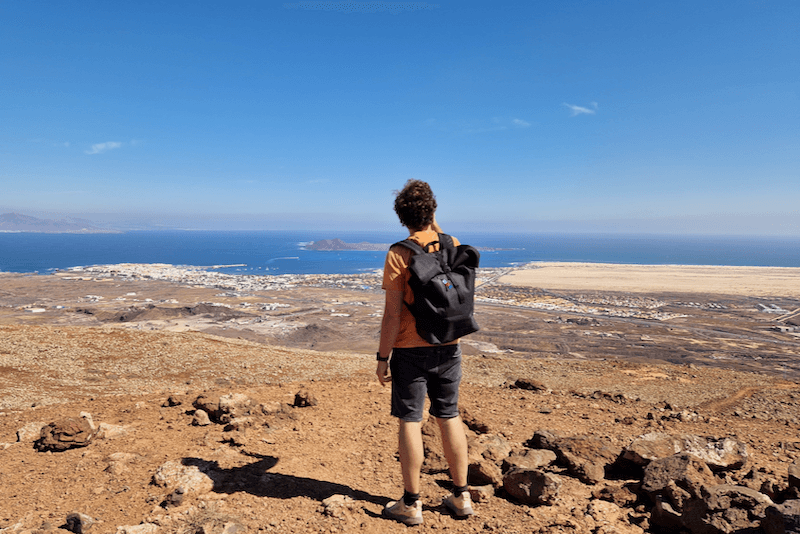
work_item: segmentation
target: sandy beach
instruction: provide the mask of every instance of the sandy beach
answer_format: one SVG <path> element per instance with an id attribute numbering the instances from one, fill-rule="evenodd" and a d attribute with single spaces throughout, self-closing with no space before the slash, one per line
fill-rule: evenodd
<path id="1" fill-rule="evenodd" d="M 653 265 L 611 264 L 559 262 L 533 262 L 502 277 L 497 281 L 510 285 L 533 287 L 554 290 L 589 291 L 614 291 L 644 293 L 715 293 L 728 295 L 765 297 L 769 296 L 800 297 L 800 268 L 771 267 Z"/>

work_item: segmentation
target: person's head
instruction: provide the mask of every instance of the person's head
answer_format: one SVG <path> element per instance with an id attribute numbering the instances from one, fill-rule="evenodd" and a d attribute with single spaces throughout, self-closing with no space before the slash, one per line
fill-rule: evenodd
<path id="1" fill-rule="evenodd" d="M 397 193 L 395 200 L 394 209 L 402 225 L 413 231 L 422 229 L 431 224 L 434 219 L 434 215 L 437 205 L 435 197 L 429 185 L 423 181 L 411 179 L 407 182 L 402 190 Z"/>

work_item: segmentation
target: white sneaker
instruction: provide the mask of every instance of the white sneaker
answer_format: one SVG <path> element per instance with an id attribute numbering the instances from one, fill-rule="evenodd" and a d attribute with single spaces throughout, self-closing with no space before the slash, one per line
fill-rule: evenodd
<path id="1" fill-rule="evenodd" d="M 458 517 L 466 517 L 474 514 L 471 498 L 469 491 L 464 491 L 461 495 L 457 497 L 451 493 L 443 499 L 443 504 Z"/>
<path id="2" fill-rule="evenodd" d="M 401 498 L 399 501 L 391 501 L 383 508 L 383 515 L 388 518 L 392 519 L 411 526 L 423 523 L 422 510 L 422 505 L 421 500 L 417 500 L 413 505 L 407 506 Z"/>

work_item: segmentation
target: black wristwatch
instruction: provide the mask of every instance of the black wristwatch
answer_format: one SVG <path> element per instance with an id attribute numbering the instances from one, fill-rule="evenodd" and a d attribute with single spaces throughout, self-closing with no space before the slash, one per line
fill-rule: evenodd
<path id="1" fill-rule="evenodd" d="M 376 357 L 377 361 L 382 362 L 387 362 L 389 359 L 389 357 L 382 358 L 380 355 L 380 352 L 377 352 L 377 356 Z"/>

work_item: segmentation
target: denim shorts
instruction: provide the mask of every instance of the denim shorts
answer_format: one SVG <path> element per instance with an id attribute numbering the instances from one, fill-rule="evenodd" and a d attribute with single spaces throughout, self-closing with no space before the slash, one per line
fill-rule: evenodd
<path id="1" fill-rule="evenodd" d="M 461 362 L 461 352 L 459 344 L 441 346 L 393 349 L 390 365 L 392 380 L 392 394 L 391 415 L 408 422 L 421 422 L 426 394 L 431 400 L 430 414 L 435 417 L 446 419 L 455 417 L 459 414 L 458 409 L 459 385 L 462 377 Z"/>

